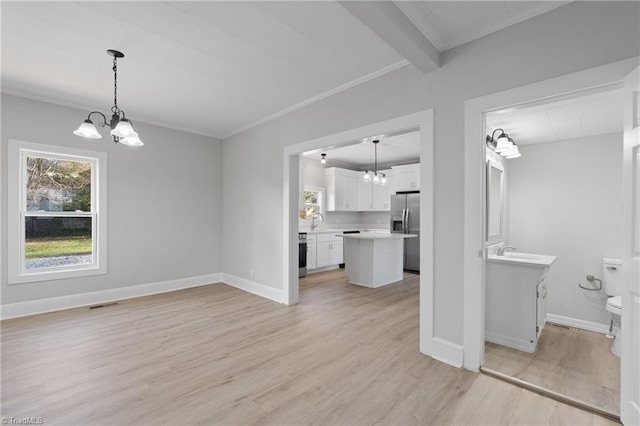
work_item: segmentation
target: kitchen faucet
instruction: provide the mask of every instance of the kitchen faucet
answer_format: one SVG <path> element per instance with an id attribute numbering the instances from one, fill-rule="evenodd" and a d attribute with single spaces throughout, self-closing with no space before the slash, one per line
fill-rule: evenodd
<path id="1" fill-rule="evenodd" d="M 499 248 L 498 247 L 496 254 L 498 256 L 503 256 L 505 252 L 506 249 L 511 249 L 515 251 L 517 247 L 513 246 L 503 246 Z"/>
<path id="2" fill-rule="evenodd" d="M 325 221 L 324 216 L 320 213 L 318 212 L 313 215 L 312 218 L 311 230 L 313 230 L 319 225 L 315 223 L 315 218 L 319 216 L 323 222 Z"/>

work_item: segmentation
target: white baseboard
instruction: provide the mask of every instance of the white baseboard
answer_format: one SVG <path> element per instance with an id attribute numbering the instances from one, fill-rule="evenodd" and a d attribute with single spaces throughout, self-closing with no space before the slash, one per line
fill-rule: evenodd
<path id="1" fill-rule="evenodd" d="M 271 300 L 280 303 L 285 303 L 285 292 L 281 289 L 279 289 L 242 278 L 231 274 L 223 273 L 222 281 L 227 284 L 237 288 Z"/>
<path id="2" fill-rule="evenodd" d="M 437 360 L 453 366 L 459 368 L 463 367 L 464 357 L 464 350 L 463 346 L 435 337 L 432 340 L 432 357 Z"/>
<path id="3" fill-rule="evenodd" d="M 589 331 L 596 332 L 603 334 L 609 334 L 609 324 L 601 324 L 567 317 L 551 314 L 547 314 L 546 319 L 549 322 L 570 327 L 577 328 Z"/>
<path id="4" fill-rule="evenodd" d="M 485 340 L 489 342 L 516 349 L 529 353 L 535 353 L 536 344 L 527 341 L 493 333 L 489 332 L 485 332 Z"/>
<path id="5" fill-rule="evenodd" d="M 309 275 L 317 273 L 324 272 L 332 270 L 339 269 L 339 265 L 332 265 L 324 267 L 311 269 L 309 269 L 307 271 L 307 275 Z"/>
<path id="6" fill-rule="evenodd" d="M 211 274 L 154 283 L 144 284 L 105 290 L 22 302 L 1 305 L 0 312 L 0 319 L 9 319 L 68 309 L 105 303 L 174 291 L 187 288 L 222 283 L 223 273 Z"/>

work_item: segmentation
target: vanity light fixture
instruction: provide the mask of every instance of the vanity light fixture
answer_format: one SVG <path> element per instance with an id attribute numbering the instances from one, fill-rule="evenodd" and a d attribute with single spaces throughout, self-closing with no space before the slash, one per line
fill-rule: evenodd
<path id="1" fill-rule="evenodd" d="M 505 133 L 503 129 L 496 129 L 491 136 L 487 135 L 486 140 L 486 144 L 490 149 L 504 157 L 510 159 L 521 157 L 519 150 L 516 143 Z M 501 132 L 500 133 L 497 138 L 498 139 L 494 138 L 497 132 Z"/>
<path id="2" fill-rule="evenodd" d="M 326 164 L 327 160 L 326 162 L 326 153 L 322 153 L 321 156 L 321 158 L 320 163 L 322 164 Z"/>
<path id="3" fill-rule="evenodd" d="M 374 145 L 375 155 L 374 170 L 372 171 L 365 169 L 364 174 L 364 182 L 371 182 L 371 181 L 375 184 L 386 185 L 387 181 L 385 173 L 379 173 L 377 170 L 377 145 L 379 142 L 379 140 L 373 140 L 372 142 Z"/>
<path id="4" fill-rule="evenodd" d="M 107 54 L 113 57 L 114 87 L 114 104 L 111 108 L 111 119 L 108 123 L 106 116 L 98 111 L 94 111 L 90 112 L 87 119 L 73 132 L 75 135 L 91 139 L 99 139 L 103 137 L 97 130 L 91 119 L 91 115 L 95 114 L 99 114 L 103 120 L 97 124 L 101 127 L 109 126 L 111 130 L 110 133 L 114 142 L 132 146 L 141 146 L 145 144 L 139 138 L 137 133 L 134 129 L 131 121 L 126 119 L 124 111 L 117 106 L 117 58 L 124 58 L 124 54 L 116 50 L 108 49 Z"/>

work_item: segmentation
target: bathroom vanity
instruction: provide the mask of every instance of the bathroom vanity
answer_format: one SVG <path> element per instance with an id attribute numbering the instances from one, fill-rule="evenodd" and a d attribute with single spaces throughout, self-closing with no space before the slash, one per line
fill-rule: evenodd
<path id="1" fill-rule="evenodd" d="M 535 351 L 538 340 L 544 326 L 546 318 L 547 272 L 552 264 L 556 261 L 557 257 L 553 256 L 523 253 L 509 252 L 502 256 L 492 255 L 488 256 L 486 266 L 486 299 L 485 340 L 494 343 L 531 353 Z"/>

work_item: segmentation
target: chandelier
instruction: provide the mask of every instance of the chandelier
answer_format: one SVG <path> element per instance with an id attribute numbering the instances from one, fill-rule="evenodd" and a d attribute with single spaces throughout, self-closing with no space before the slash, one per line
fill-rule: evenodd
<path id="1" fill-rule="evenodd" d="M 375 155 L 374 170 L 370 171 L 365 169 L 364 176 L 364 182 L 371 182 L 371 181 L 375 184 L 386 185 L 387 181 L 385 173 L 379 173 L 377 170 L 377 146 L 380 140 L 373 140 L 372 142 L 374 145 Z"/>
<path id="2" fill-rule="evenodd" d="M 111 135 L 114 142 L 130 146 L 141 146 L 145 144 L 139 138 L 137 133 L 134 129 L 131 121 L 126 119 L 124 111 L 117 106 L 117 58 L 124 58 L 124 54 L 118 51 L 109 49 L 106 53 L 113 57 L 114 87 L 114 104 L 111 108 L 111 119 L 108 123 L 106 116 L 98 111 L 94 111 L 90 112 L 86 120 L 73 132 L 75 135 L 91 139 L 101 139 L 102 135 L 97 130 L 91 119 L 92 114 L 98 114 L 103 120 L 97 123 L 101 127 L 109 126 Z"/>

